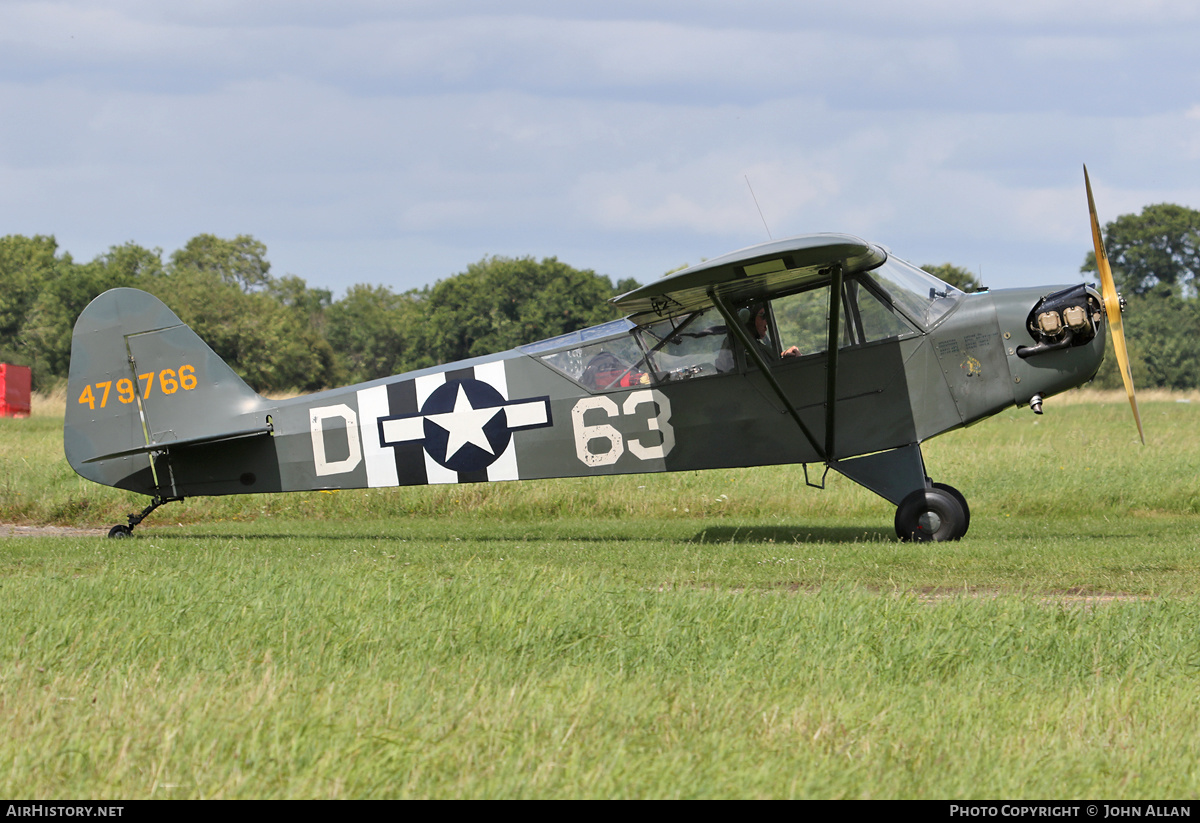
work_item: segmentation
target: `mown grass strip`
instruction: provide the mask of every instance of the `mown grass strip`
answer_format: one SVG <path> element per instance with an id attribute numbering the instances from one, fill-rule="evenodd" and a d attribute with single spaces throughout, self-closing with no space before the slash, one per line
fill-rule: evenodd
<path id="1" fill-rule="evenodd" d="M 0 639 L 6 655 L 2 792 L 47 796 L 342 797 L 661 797 L 896 796 L 917 797 L 1174 796 L 1194 785 L 1197 746 L 1197 602 L 1162 599 L 1085 609 L 1048 605 L 1030 598 L 960 598 L 932 606 L 913 596 L 884 596 L 837 586 L 802 594 L 635 588 L 618 581 L 535 568 L 482 571 L 467 563 L 452 577 L 400 573 L 350 558 L 277 558 L 278 546 L 237 547 L 201 540 L 189 562 L 116 562 L 95 573 L 57 579 L 7 578 L 2 586 L 15 603 Z"/>
<path id="2" fill-rule="evenodd" d="M 0 791 L 14 797 L 1067 797 L 1160 798 L 1194 794 L 1199 760 L 1200 572 L 1195 528 L 1197 431 L 1192 404 L 1152 402 L 1143 405 L 1150 444 L 1142 451 L 1119 404 L 1068 404 L 1040 419 L 1017 412 L 928 444 L 927 459 L 936 476 L 961 487 L 973 503 L 972 534 L 953 545 L 898 544 L 891 535 L 891 506 L 839 480 L 824 494 L 805 489 L 788 468 L 470 487 L 187 501 L 123 542 L 84 537 L 0 539 L 0 650 Z M 57 423 L 1 421 L 0 493 L 6 519 L 104 526 L 141 502 L 75 479 L 62 460 Z"/>

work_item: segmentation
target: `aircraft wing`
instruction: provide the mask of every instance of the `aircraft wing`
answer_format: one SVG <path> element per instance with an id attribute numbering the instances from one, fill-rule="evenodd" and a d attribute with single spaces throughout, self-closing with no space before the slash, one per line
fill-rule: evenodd
<path id="1" fill-rule="evenodd" d="M 826 233 L 797 236 L 754 246 L 715 258 L 672 274 L 612 299 L 615 305 L 632 314 L 652 311 L 661 314 L 695 309 L 714 304 L 708 290 L 712 289 L 731 302 L 760 298 L 788 290 L 824 276 L 829 267 L 840 263 L 843 274 L 873 269 L 887 260 L 887 251 L 852 235 Z"/>

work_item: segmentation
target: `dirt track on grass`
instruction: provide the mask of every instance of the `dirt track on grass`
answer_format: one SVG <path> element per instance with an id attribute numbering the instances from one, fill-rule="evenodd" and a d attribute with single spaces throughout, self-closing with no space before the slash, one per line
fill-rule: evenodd
<path id="1" fill-rule="evenodd" d="M 102 537 L 107 534 L 107 529 L 85 529 L 69 527 L 51 526 L 28 526 L 22 525 L 0 524 L 0 538 L 25 536 L 34 537 L 43 537 L 47 536 L 56 537 L 71 536 Z"/>

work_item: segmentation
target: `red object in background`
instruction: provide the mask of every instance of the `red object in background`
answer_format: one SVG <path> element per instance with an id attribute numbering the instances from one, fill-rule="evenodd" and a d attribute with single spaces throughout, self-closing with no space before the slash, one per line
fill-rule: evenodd
<path id="1" fill-rule="evenodd" d="M 31 409 L 30 401 L 31 391 L 31 371 L 29 367 L 0 363 L 0 417 L 28 417 Z"/>

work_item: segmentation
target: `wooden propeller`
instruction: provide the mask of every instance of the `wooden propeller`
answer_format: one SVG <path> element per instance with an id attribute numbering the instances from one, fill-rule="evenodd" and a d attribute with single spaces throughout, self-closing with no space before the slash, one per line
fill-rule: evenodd
<path id="1" fill-rule="evenodd" d="M 1145 440 L 1134 388 L 1132 375 L 1122 323 L 1120 299 L 1116 289 L 1109 262 L 1102 238 L 1087 170 L 1085 165 L 1084 170 L 1096 262 L 1100 277 L 1102 294 L 1111 333 L 1114 350 L 1123 382 L 1137 426 L 1140 439 L 1144 446 Z"/>

